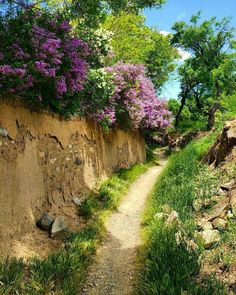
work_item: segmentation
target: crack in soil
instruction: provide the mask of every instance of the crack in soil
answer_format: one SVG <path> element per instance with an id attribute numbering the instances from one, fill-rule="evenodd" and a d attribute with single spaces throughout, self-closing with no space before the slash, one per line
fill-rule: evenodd
<path id="1" fill-rule="evenodd" d="M 105 224 L 107 232 L 106 237 L 102 244 L 98 250 L 96 260 L 93 265 L 89 268 L 88 275 L 82 291 L 78 294 L 89 295 L 126 295 L 131 294 L 134 290 L 134 280 L 137 269 L 136 256 L 137 249 L 141 243 L 141 220 L 146 200 L 155 185 L 157 178 L 163 170 L 167 162 L 166 160 L 160 160 L 160 166 L 151 167 L 148 171 L 141 175 L 135 183 L 133 183 L 128 193 L 123 200 L 116 212 L 112 213 Z"/>

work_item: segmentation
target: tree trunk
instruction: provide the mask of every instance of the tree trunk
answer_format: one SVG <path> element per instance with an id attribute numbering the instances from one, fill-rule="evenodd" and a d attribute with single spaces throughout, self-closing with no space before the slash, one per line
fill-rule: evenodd
<path id="1" fill-rule="evenodd" d="M 185 93 L 182 97 L 181 102 L 181 104 L 178 112 L 175 118 L 175 128 L 177 128 L 179 124 L 180 118 L 180 116 L 185 105 L 187 95 Z"/>
<path id="2" fill-rule="evenodd" d="M 215 121 L 215 114 L 219 107 L 219 105 L 220 104 L 216 103 L 209 109 L 208 116 L 207 129 L 210 130 L 214 127 Z"/>

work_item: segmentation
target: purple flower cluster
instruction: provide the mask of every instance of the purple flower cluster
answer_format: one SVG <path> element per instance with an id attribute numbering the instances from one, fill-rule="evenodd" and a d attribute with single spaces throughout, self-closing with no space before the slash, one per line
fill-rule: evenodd
<path id="1" fill-rule="evenodd" d="M 110 100 L 110 106 L 94 115 L 94 117 L 97 121 L 102 122 L 108 118 L 111 118 L 110 122 L 113 124 L 117 121 L 117 115 L 123 113 L 123 116 L 129 119 L 129 124 L 131 128 L 165 128 L 169 125 L 171 113 L 167 109 L 166 102 L 158 98 L 157 97 L 153 84 L 145 75 L 145 68 L 141 65 L 136 65 L 119 63 L 113 67 L 109 67 L 105 70 L 113 75 L 113 79 L 116 86 L 114 95 Z M 123 125 L 124 121 L 120 115 L 118 124 Z"/>
<path id="2" fill-rule="evenodd" d="M 114 107 L 107 107 L 103 110 L 101 110 L 94 114 L 91 114 L 91 117 L 96 121 L 103 124 L 107 125 L 108 127 L 113 126 L 116 122 L 116 112 Z"/>
<path id="3" fill-rule="evenodd" d="M 18 17 L 24 21 L 25 26 L 21 27 L 17 26 L 18 20 L 16 17 L 16 27 L 17 33 L 11 30 L 14 26 L 14 19 L 10 22 L 8 35 L 15 36 L 14 44 L 6 43 L 0 45 L 0 89 L 16 93 L 20 95 L 26 95 L 27 88 L 31 88 L 39 100 L 60 98 L 62 101 L 65 96 L 71 96 L 81 91 L 87 75 L 88 66 L 86 60 L 89 54 L 89 49 L 87 44 L 77 37 L 72 35 L 71 31 L 72 27 L 69 22 L 61 17 L 55 16 L 28 7 Z M 21 40 L 16 37 L 23 33 L 27 36 Z M 51 97 L 46 97 L 47 93 L 46 88 L 50 89 L 47 95 Z M 10 49 L 10 52 L 6 52 Z"/>

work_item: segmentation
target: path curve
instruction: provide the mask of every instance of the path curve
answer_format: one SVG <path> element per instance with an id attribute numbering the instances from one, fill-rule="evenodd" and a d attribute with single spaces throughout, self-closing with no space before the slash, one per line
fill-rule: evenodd
<path id="1" fill-rule="evenodd" d="M 127 295 L 132 293 L 133 289 L 133 280 L 135 273 L 135 261 L 137 248 L 141 243 L 141 219 L 145 204 L 146 199 L 152 190 L 156 182 L 158 176 L 159 176 L 166 164 L 166 160 L 162 160 L 159 166 L 149 168 L 147 172 L 140 176 L 137 181 L 133 183 L 128 193 L 124 198 L 117 211 L 111 214 L 105 225 L 107 232 L 105 240 L 98 250 L 95 263 L 89 268 L 88 275 L 83 291 L 79 294 L 88 295 Z"/>

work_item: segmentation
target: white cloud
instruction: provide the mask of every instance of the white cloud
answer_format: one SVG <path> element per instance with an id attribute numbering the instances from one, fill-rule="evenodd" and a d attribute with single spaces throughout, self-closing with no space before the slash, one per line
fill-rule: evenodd
<path id="1" fill-rule="evenodd" d="M 188 52 L 180 48 L 177 48 L 178 52 L 180 56 L 179 60 L 182 61 L 184 61 L 191 57 L 191 54 Z M 158 32 L 164 36 L 172 35 L 172 33 L 162 30 L 164 31 L 160 31 Z"/>
<path id="2" fill-rule="evenodd" d="M 192 55 L 188 52 L 183 50 L 184 49 L 179 48 L 177 49 L 179 54 L 180 54 L 180 60 L 183 61 L 184 61 L 190 58 L 191 56 Z"/>
<path id="3" fill-rule="evenodd" d="M 167 31 L 160 31 L 159 33 L 163 35 L 163 36 L 167 36 L 172 34 L 171 33 Z"/>

